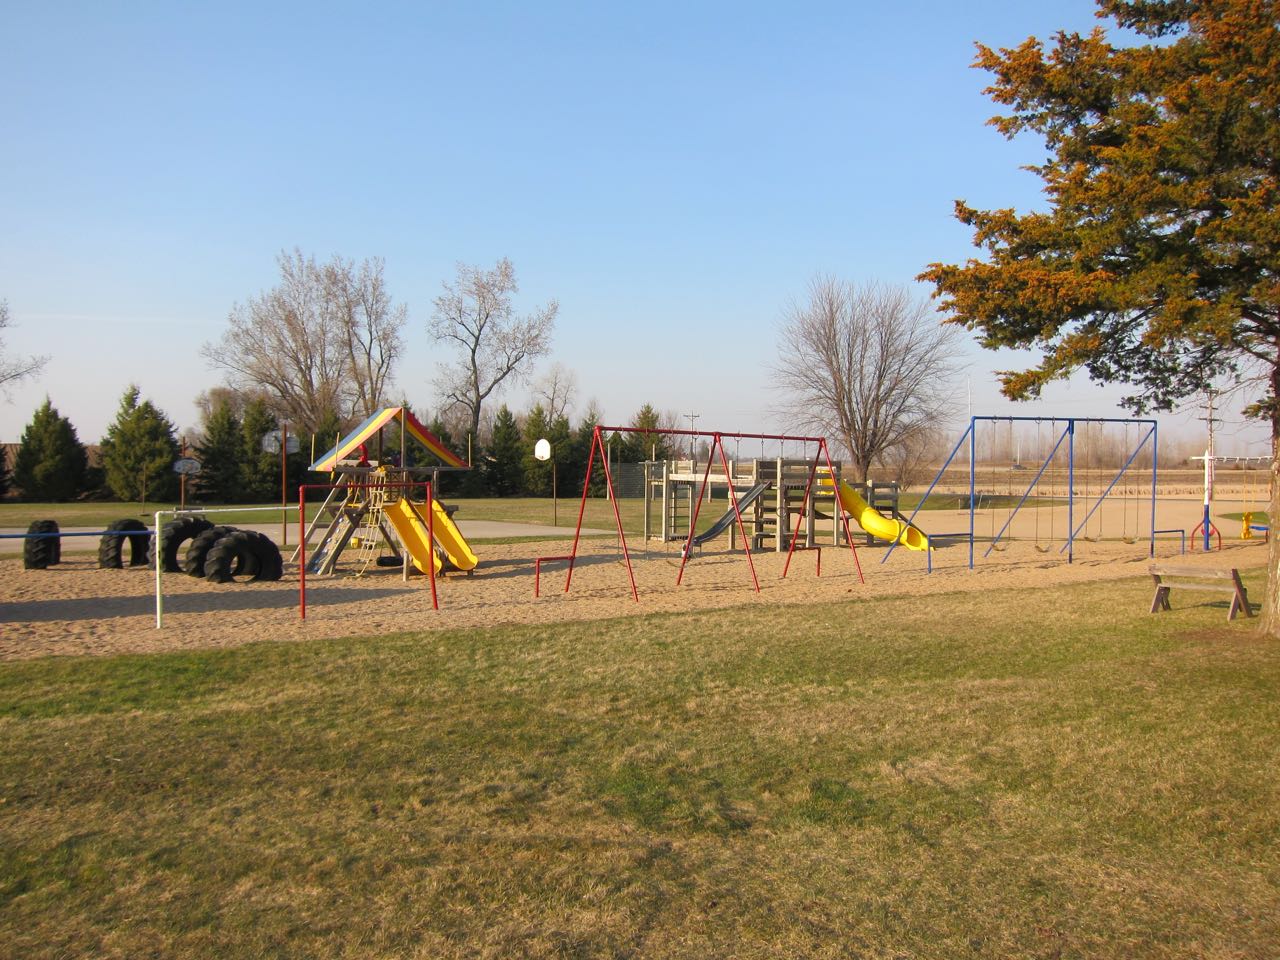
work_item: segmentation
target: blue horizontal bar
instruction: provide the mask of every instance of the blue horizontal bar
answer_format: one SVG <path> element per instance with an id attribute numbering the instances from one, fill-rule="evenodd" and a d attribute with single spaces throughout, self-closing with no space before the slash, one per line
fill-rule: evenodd
<path id="1" fill-rule="evenodd" d="M 136 536 L 152 536 L 153 532 L 150 528 L 140 530 L 81 532 L 68 532 L 50 533 L 0 534 L 0 539 L 31 539 L 56 537 L 99 536 L 119 536 L 123 537 Z"/>
<path id="2" fill-rule="evenodd" d="M 1073 421 L 1078 422 L 1132 424 L 1156 424 L 1157 420 L 1149 419 L 1138 419 L 1055 416 L 1007 416 L 975 415 L 971 419 L 975 421 L 994 422 L 1035 422 L 1044 423 Z"/>

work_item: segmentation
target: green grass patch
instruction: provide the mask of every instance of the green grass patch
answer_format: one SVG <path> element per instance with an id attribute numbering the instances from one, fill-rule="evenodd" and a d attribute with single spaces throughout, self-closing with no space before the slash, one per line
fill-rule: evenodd
<path id="1" fill-rule="evenodd" d="M 1223 624 L 1225 606 L 1206 594 L 1174 595 L 1174 612 L 1148 616 L 1148 579 L 1112 583 L 705 613 L 286 644 L 265 642 L 232 649 L 0 664 L 0 956 L 333 957 L 397 956 L 932 957 L 1270 956 L 1280 938 L 1280 656 L 1247 622 Z"/>
<path id="2" fill-rule="evenodd" d="M 1269 513 L 1264 510 L 1251 511 L 1252 521 L 1255 524 L 1260 524 L 1269 525 Z M 1223 519 L 1239 522 L 1243 520 L 1243 511 L 1220 514 L 1219 517 Z"/>

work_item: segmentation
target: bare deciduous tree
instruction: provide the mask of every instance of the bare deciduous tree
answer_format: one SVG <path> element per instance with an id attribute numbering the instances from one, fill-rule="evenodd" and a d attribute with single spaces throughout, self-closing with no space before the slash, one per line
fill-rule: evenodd
<path id="1" fill-rule="evenodd" d="M 945 420 L 958 364 L 956 357 L 957 331 L 940 324 L 925 305 L 912 299 L 905 289 L 873 284 L 861 288 L 826 275 L 811 280 L 807 302 L 794 305 L 787 313 L 780 334 L 774 385 L 783 398 L 781 407 L 799 427 L 836 438 L 849 454 L 854 480 L 865 481 L 873 463 L 889 458 L 894 449 L 920 443 L 924 434 Z"/>
<path id="2" fill-rule="evenodd" d="M 5 355 L 3 339 L 0 339 L 0 391 L 7 390 L 7 387 L 39 372 L 47 361 L 47 357 L 12 358 Z M 7 301 L 0 301 L 0 332 L 10 325 L 10 315 Z"/>
<path id="3" fill-rule="evenodd" d="M 367 259 L 358 265 L 335 257 L 322 271 L 327 306 L 336 312 L 335 322 L 342 334 L 353 395 L 351 399 L 357 414 L 368 416 L 382 407 L 395 365 L 401 353 L 401 332 L 407 320 L 407 307 L 392 303 L 383 276 L 382 258 Z"/>
<path id="4" fill-rule="evenodd" d="M 947 454 L 946 433 L 941 428 L 925 424 L 907 434 L 902 441 L 884 452 L 877 460 L 878 468 L 888 472 L 885 478 L 896 482 L 904 489 L 928 483 L 937 467 Z"/>
<path id="5" fill-rule="evenodd" d="M 452 344 L 460 353 L 453 365 L 441 365 L 441 393 L 452 404 L 467 411 L 471 436 L 478 436 L 483 403 L 509 379 L 517 379 L 525 373 L 529 362 L 547 353 L 559 304 L 554 300 L 524 316 L 517 316 L 511 298 L 519 290 L 514 269 L 509 259 L 503 258 L 490 271 L 459 263 L 455 282 L 444 284 L 444 292 L 434 300 L 434 316 L 428 328 L 436 340 Z"/>
<path id="6" fill-rule="evenodd" d="M 226 370 L 237 389 L 263 389 L 271 396 L 279 414 L 303 431 L 314 432 L 330 412 L 341 418 L 368 414 L 382 404 L 400 351 L 399 332 L 405 321 L 405 308 L 393 305 L 386 291 L 381 259 L 365 260 L 358 266 L 337 256 L 324 266 L 296 251 L 277 257 L 282 276 L 279 285 L 242 305 L 234 305 L 228 319 L 229 327 L 218 344 L 206 344 L 200 352 L 214 365 Z"/>
<path id="7" fill-rule="evenodd" d="M 575 373 L 559 363 L 555 363 L 537 382 L 534 389 L 534 395 L 542 404 L 547 413 L 548 420 L 552 422 L 562 417 L 567 417 L 574 404 L 577 391 L 577 379 Z"/>

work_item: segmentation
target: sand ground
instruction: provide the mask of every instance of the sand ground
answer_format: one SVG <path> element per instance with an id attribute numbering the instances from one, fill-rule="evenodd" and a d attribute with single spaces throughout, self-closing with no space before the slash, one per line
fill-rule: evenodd
<path id="1" fill-rule="evenodd" d="M 437 582 L 439 609 L 433 609 L 429 581 L 421 576 L 403 582 L 400 570 L 377 570 L 357 578 L 350 563 L 332 577 L 308 577 L 305 621 L 299 617 L 299 581 L 293 568 L 277 583 L 214 584 L 175 573 L 163 576 L 164 625 L 155 628 L 155 572 L 147 568 L 100 570 L 92 554 L 76 554 L 48 570 L 25 570 L 18 558 L 0 560 L 0 660 L 52 655 L 92 655 L 230 646 L 263 639 L 287 640 L 517 624 L 543 624 L 665 612 L 858 600 L 886 596 L 919 596 L 925 604 L 930 594 L 1077 583 L 1145 574 L 1150 560 L 1146 538 L 1130 544 L 1119 537 L 1138 530 L 1133 505 L 1116 504 L 1076 543 L 1072 564 L 1060 551 L 1066 527 L 1065 508 L 1020 515 L 1011 532 L 1017 539 L 983 557 L 988 542 L 976 543 L 976 569 L 968 569 L 968 540 L 949 541 L 935 535 L 968 529 L 969 513 L 929 511 L 920 524 L 937 539 L 932 574 L 926 571 L 926 554 L 897 548 L 887 560 L 884 546 L 867 548 L 857 536 L 858 553 L 827 543 L 820 551 L 796 552 L 784 580 L 785 553 L 728 551 L 726 537 L 689 560 L 680 585 L 680 545 L 628 543 L 639 599 L 632 598 L 627 568 L 616 539 L 584 540 L 567 594 L 565 562 L 543 563 L 540 597 L 534 598 L 536 558 L 568 554 L 572 539 L 474 546 L 481 563 L 472 576 L 452 573 Z M 1223 551 L 1191 552 L 1177 562 L 1196 566 L 1254 568 L 1267 562 L 1263 541 L 1239 541 L 1238 524 L 1223 522 Z M 1161 503 L 1157 526 L 1191 530 L 1199 520 L 1200 504 L 1187 499 Z M 976 536 L 989 539 L 1008 515 L 1003 510 L 977 517 Z M 1156 556 L 1164 561 L 1180 555 L 1175 535 L 1158 540 Z M 1133 589 L 1135 608 L 1150 602 L 1150 587 L 1144 582 Z M 1149 514 L 1141 523 L 1143 538 L 1150 526 Z"/>

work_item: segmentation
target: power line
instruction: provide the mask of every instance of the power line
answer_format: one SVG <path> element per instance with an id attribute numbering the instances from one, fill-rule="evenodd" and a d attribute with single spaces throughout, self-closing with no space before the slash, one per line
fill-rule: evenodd
<path id="1" fill-rule="evenodd" d="M 679 415 L 689 420 L 690 424 L 689 428 L 691 432 L 695 430 L 695 421 L 701 417 L 700 413 L 692 412 Z M 690 446 L 690 459 L 695 460 L 695 437 L 690 436 L 689 440 Z"/>

